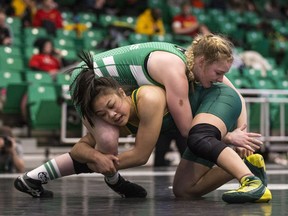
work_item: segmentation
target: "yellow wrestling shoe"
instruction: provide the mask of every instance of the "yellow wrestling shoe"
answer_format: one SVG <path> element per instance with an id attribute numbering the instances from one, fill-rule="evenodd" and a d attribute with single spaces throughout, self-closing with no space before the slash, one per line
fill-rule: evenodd
<path id="1" fill-rule="evenodd" d="M 248 156 L 243 159 L 243 160 L 246 165 L 254 175 L 258 177 L 267 188 L 268 181 L 266 172 L 266 168 L 264 160 L 262 155 L 258 154 L 254 154 L 249 156 Z"/>
<path id="2" fill-rule="evenodd" d="M 272 195 L 270 191 L 262 182 L 258 177 L 254 176 L 246 176 L 241 179 L 241 186 L 236 190 L 232 190 L 224 193 L 222 196 L 223 201 L 224 201 L 228 203 L 247 203 L 245 202 L 259 203 L 268 202 L 272 199 Z"/>

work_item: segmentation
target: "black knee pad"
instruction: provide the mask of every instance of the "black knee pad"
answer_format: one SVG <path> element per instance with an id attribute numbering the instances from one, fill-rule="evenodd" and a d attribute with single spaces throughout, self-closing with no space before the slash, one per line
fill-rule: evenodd
<path id="1" fill-rule="evenodd" d="M 187 144 L 190 150 L 196 155 L 214 163 L 217 164 L 217 159 L 220 154 L 227 146 L 226 144 L 221 141 L 221 133 L 218 128 L 214 126 L 209 124 L 203 123 L 204 124 L 199 124 L 191 128 L 190 132 L 189 130 L 189 135 Z"/>
<path id="2" fill-rule="evenodd" d="M 81 163 L 77 161 L 71 157 L 71 154 L 69 153 L 71 158 L 72 158 L 74 168 L 76 174 L 85 173 L 93 173 L 94 171 L 89 168 L 86 163 Z"/>

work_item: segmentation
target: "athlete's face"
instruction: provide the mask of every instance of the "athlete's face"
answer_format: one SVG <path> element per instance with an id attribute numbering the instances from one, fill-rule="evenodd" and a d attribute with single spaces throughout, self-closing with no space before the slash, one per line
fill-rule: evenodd
<path id="1" fill-rule="evenodd" d="M 228 72 L 231 66 L 232 62 L 230 62 L 226 60 L 220 60 L 222 61 L 217 61 L 210 64 L 205 63 L 205 60 L 202 65 L 200 63 L 200 71 L 198 72 L 198 76 L 196 76 L 197 81 L 199 81 L 205 89 L 206 88 L 210 88 L 213 83 L 219 82 L 223 82 L 224 75 Z"/>
<path id="2" fill-rule="evenodd" d="M 93 105 L 93 109 L 95 114 L 102 119 L 107 122 L 113 125 L 119 126 L 123 126 L 127 124 L 128 121 L 130 116 L 130 112 L 131 104 L 128 98 L 125 94 L 123 90 L 121 88 L 120 95 L 115 92 L 106 94 L 98 97 L 94 100 Z"/>

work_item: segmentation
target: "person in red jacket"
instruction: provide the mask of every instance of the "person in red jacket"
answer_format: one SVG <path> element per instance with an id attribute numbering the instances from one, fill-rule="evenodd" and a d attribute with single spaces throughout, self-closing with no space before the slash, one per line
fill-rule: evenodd
<path id="1" fill-rule="evenodd" d="M 186 2 L 181 5 L 181 13 L 174 16 L 173 18 L 172 25 L 172 29 L 175 34 L 182 35 L 187 35 L 193 37 L 194 37 L 198 34 L 203 34 L 205 35 L 210 33 L 210 32 L 206 25 L 199 23 L 196 16 L 194 16 L 191 12 L 191 4 L 188 2 Z"/>
<path id="2" fill-rule="evenodd" d="M 57 8 L 57 4 L 53 1 L 55 0 L 43 0 L 41 8 L 38 9 L 33 19 L 32 24 L 35 27 L 42 27 L 46 29 L 48 34 L 56 35 L 55 34 L 57 29 L 62 28 L 63 28 L 63 20 L 61 14 L 61 13 Z"/>
<path id="3" fill-rule="evenodd" d="M 56 74 L 62 66 L 62 62 L 61 57 L 59 51 L 55 50 L 52 41 L 49 39 L 43 38 L 41 38 L 36 41 L 35 46 L 39 49 L 39 53 L 32 55 L 32 56 L 29 61 L 29 67 L 34 70 L 46 71 L 47 72 L 52 75 L 52 76 Z"/>

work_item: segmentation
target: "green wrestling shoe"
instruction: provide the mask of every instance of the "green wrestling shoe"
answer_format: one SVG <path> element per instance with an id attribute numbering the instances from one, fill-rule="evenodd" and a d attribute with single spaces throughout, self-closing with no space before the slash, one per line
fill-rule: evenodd
<path id="1" fill-rule="evenodd" d="M 224 193 L 222 196 L 223 201 L 227 202 L 228 203 L 247 203 L 245 202 L 259 203 L 268 202 L 272 199 L 272 195 L 270 191 L 262 182 L 258 177 L 254 176 L 246 176 L 241 179 L 241 186 L 236 190 L 232 190 Z"/>
<path id="2" fill-rule="evenodd" d="M 252 154 L 254 155 L 247 156 L 247 157 L 243 159 L 246 165 L 254 175 L 258 177 L 267 188 L 268 181 L 266 172 L 266 168 L 264 160 L 262 155 L 258 154 Z"/>

